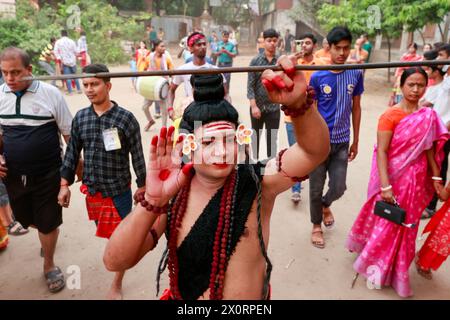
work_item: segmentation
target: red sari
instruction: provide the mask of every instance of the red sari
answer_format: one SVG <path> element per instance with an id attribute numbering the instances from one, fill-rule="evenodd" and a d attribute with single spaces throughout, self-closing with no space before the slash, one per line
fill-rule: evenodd
<path id="1" fill-rule="evenodd" d="M 424 269 L 430 269 L 437 270 L 450 254 L 450 199 L 448 199 L 441 208 L 432 218 L 425 228 L 422 234 L 430 233 L 426 241 L 419 252 L 417 264 Z"/>

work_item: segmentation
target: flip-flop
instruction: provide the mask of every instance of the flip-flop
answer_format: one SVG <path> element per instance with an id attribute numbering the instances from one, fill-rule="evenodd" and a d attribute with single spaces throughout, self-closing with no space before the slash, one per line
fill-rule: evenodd
<path id="1" fill-rule="evenodd" d="M 313 246 L 320 249 L 324 249 L 325 247 L 325 243 L 322 239 L 322 241 L 316 241 L 312 240 L 312 238 L 311 237 L 311 242 Z M 317 230 L 312 232 L 312 235 L 319 233 L 323 235 L 323 231 L 319 230 Z"/>
<path id="2" fill-rule="evenodd" d="M 56 293 L 60 291 L 64 288 L 65 284 L 65 282 L 64 275 L 59 267 L 55 267 L 54 269 L 44 274 L 48 288 L 51 293 Z"/>

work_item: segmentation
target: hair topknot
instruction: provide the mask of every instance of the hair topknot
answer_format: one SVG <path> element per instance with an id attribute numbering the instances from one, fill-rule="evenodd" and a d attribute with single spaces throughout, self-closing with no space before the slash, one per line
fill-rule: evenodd
<path id="1" fill-rule="evenodd" d="M 204 125 L 211 122 L 220 121 L 227 121 L 233 123 L 237 127 L 239 123 L 238 119 L 239 115 L 237 111 L 228 101 L 224 99 L 225 93 L 223 82 L 223 77 L 220 73 L 216 75 L 193 75 L 190 80 L 193 88 L 194 96 L 194 101 L 185 110 L 180 124 L 180 128 L 189 132 L 193 132 L 195 128 L 195 122 L 200 122 Z"/>
<path id="2" fill-rule="evenodd" d="M 191 76 L 190 82 L 192 86 L 193 90 L 193 94 L 194 100 L 198 102 L 205 101 L 220 100 L 224 98 L 225 94 L 225 90 L 223 84 L 223 77 L 221 74 L 203 75 L 195 75 L 195 74 Z"/>

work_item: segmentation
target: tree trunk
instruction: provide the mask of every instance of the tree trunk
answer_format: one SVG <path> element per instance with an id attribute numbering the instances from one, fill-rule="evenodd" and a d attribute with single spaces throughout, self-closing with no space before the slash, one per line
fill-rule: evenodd
<path id="1" fill-rule="evenodd" d="M 417 30 L 419 33 L 422 39 L 423 45 L 424 47 L 425 43 L 425 38 L 423 33 L 422 30 L 418 29 L 420 30 Z"/>
<path id="2" fill-rule="evenodd" d="M 439 23 L 437 24 L 441 37 L 441 41 L 444 42 L 445 42 L 444 32 L 443 31 Z"/>
<path id="3" fill-rule="evenodd" d="M 153 10 L 153 0 L 146 0 L 144 1 L 145 3 L 145 7 L 147 12 L 151 13 Z"/>
<path id="4" fill-rule="evenodd" d="M 390 33 L 386 33 L 388 48 L 388 62 L 391 62 L 391 40 L 389 34 Z M 392 69 L 388 68 L 388 81 L 390 84 L 391 80 L 391 70 Z"/>
<path id="5" fill-rule="evenodd" d="M 446 18 L 446 22 L 445 22 L 443 35 L 442 42 L 448 42 L 448 34 L 450 27 L 450 14 L 447 14 Z"/>

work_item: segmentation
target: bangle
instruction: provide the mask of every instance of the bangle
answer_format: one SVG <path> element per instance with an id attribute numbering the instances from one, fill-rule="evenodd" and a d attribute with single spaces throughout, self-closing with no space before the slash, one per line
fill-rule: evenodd
<path id="1" fill-rule="evenodd" d="M 390 185 L 388 186 L 383 188 L 382 186 L 380 189 L 382 192 L 387 191 L 392 189 L 392 185 Z"/>
<path id="2" fill-rule="evenodd" d="M 60 187 L 69 187 L 69 184 L 60 184 Z"/>
<path id="3" fill-rule="evenodd" d="M 438 176 L 434 176 L 433 175 L 432 180 L 437 181 L 443 181 L 443 178 Z"/>
<path id="4" fill-rule="evenodd" d="M 168 110 L 168 112 L 172 111 L 175 109 L 172 107 L 170 107 L 166 110 Z"/>

